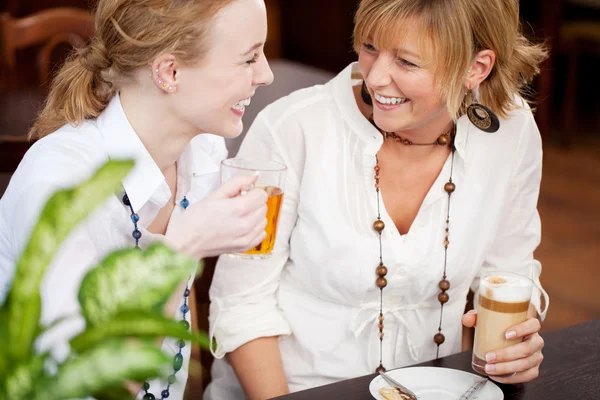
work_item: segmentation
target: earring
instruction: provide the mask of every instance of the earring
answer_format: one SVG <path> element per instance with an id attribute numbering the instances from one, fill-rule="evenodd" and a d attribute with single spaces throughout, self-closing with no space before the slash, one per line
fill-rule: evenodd
<path id="1" fill-rule="evenodd" d="M 472 104 L 469 105 L 467 109 L 467 115 L 470 121 L 479 129 L 489 133 L 493 133 L 498 131 L 500 125 L 499 120 L 493 111 L 487 107 L 483 105 L 478 103 L 476 93 L 473 93 L 473 99 Z"/>
<path id="2" fill-rule="evenodd" d="M 373 105 L 372 99 L 370 94 L 367 88 L 365 81 L 363 80 L 361 88 L 361 97 L 364 103 L 371 106 Z"/>

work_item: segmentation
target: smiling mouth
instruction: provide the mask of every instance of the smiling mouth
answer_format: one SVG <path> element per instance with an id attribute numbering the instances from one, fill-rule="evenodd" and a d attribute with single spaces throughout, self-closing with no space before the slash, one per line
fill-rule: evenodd
<path id="1" fill-rule="evenodd" d="M 251 100 L 250 96 L 249 98 L 242 100 L 232 106 L 231 108 L 238 111 L 244 111 L 246 107 L 250 105 L 251 101 Z"/>
<path id="2" fill-rule="evenodd" d="M 408 98 L 396 97 L 388 97 L 380 95 L 374 92 L 374 96 L 377 101 L 382 104 L 387 105 L 400 105 L 410 100 Z"/>

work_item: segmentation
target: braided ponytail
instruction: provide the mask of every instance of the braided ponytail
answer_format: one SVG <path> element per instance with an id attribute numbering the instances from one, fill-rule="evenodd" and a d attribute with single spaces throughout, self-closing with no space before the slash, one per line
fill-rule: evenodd
<path id="1" fill-rule="evenodd" d="M 51 85 L 50 90 L 43 109 L 39 115 L 28 136 L 30 140 L 38 139 L 58 129 L 66 123 L 76 125 L 89 118 L 96 118 L 106 107 L 108 103 L 115 93 L 115 89 L 113 85 L 102 78 L 103 73 L 111 67 L 111 62 L 103 45 L 95 38 L 89 46 L 79 50 L 70 57 L 54 79 Z"/>

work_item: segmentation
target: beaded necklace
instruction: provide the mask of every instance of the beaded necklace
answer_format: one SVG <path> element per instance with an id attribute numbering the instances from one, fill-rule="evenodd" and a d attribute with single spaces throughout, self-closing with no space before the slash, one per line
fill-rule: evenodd
<path id="1" fill-rule="evenodd" d="M 381 132 L 385 139 L 392 138 L 398 142 L 407 145 L 417 145 L 421 146 L 432 145 L 438 145 L 442 146 L 449 145 L 451 149 L 451 166 L 449 180 L 443 187 L 448 196 L 448 203 L 445 223 L 444 256 L 443 274 L 438 286 L 440 290 L 438 297 L 440 304 L 440 318 L 437 332 L 432 339 L 437 346 L 436 353 L 436 360 L 439 356 L 439 346 L 445 342 L 445 335 L 442 333 L 443 311 L 444 304 L 449 301 L 449 296 L 447 292 L 450 288 L 450 283 L 447 277 L 447 258 L 449 242 L 450 206 L 451 195 L 455 191 L 456 186 L 452 179 L 454 163 L 454 156 L 455 150 L 454 143 L 454 139 L 456 132 L 456 127 L 454 124 L 449 132 L 441 135 L 436 141 L 429 143 L 414 143 L 394 133 L 381 131 L 377 126 L 371 116 L 368 120 Z M 374 230 L 377 232 L 379 241 L 379 263 L 375 270 L 377 277 L 375 282 L 380 291 L 380 307 L 379 314 L 377 318 L 379 334 L 379 365 L 374 372 L 378 373 L 387 369 L 382 364 L 383 348 L 384 326 L 383 303 L 383 290 L 387 285 L 387 281 L 386 277 L 388 270 L 383 261 L 382 231 L 384 230 L 385 224 L 381 219 L 380 207 L 381 198 L 379 185 L 380 179 L 379 175 L 380 171 L 379 161 L 376 155 L 376 164 L 374 168 L 374 173 L 375 187 L 377 199 L 377 218 L 373 225 Z"/>
<path id="2" fill-rule="evenodd" d="M 183 365 L 183 359 L 182 350 L 185 346 L 185 341 L 179 339 L 178 344 L 178 353 L 174 356 L 173 365 L 173 373 L 168 378 L 168 384 L 166 388 L 162 390 L 160 400 L 167 399 L 170 395 L 170 388 L 176 381 L 176 375 Z M 137 213 L 136 214 L 126 193 L 122 199 L 124 205 L 130 208 L 131 214 L 130 218 L 134 225 L 134 231 L 132 232 L 132 236 L 135 240 L 135 248 L 140 249 L 139 244 L 142 234 L 138 227 L 138 223 L 140 219 Z M 182 315 L 181 323 L 186 329 L 190 329 L 190 322 L 186 320 L 186 316 L 190 310 L 188 304 L 188 300 L 190 293 L 190 289 L 186 286 L 183 299 L 183 304 L 180 308 Z M 153 393 L 149 392 L 150 386 L 149 382 L 144 382 L 143 389 L 145 393 L 143 397 L 144 400 L 154 400 L 157 398 Z M 189 202 L 185 196 L 184 197 L 179 204 L 184 210 L 189 206 Z"/>

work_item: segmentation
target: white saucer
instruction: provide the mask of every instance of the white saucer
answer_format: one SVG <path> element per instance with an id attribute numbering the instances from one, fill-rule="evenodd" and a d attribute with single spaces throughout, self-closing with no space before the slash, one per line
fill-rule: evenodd
<path id="1" fill-rule="evenodd" d="M 419 398 L 419 400 L 458 400 L 481 376 L 458 370 L 446 368 L 430 367 L 410 367 L 387 371 L 388 375 L 415 393 Z M 477 393 L 471 400 L 500 400 L 504 399 L 501 389 L 490 380 Z M 379 389 L 392 386 L 386 383 L 381 376 L 377 376 L 371 382 L 369 386 L 370 392 L 375 399 L 382 400 L 386 400 L 379 393 Z"/>

